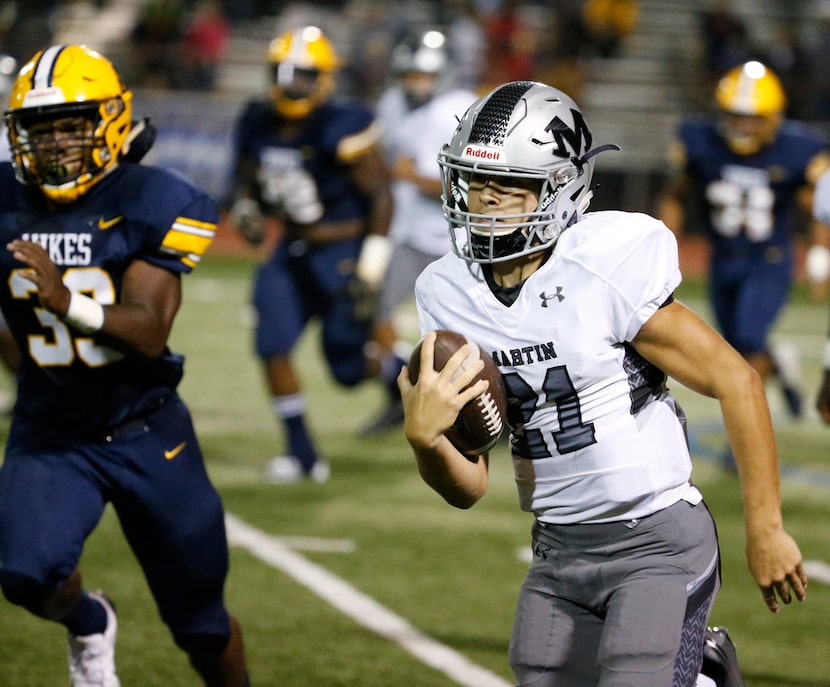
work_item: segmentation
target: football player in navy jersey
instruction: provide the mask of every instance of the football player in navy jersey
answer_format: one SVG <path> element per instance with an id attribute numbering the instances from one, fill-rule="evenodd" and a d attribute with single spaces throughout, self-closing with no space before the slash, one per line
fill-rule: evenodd
<path id="1" fill-rule="evenodd" d="M 393 248 L 387 236 L 393 206 L 388 172 L 380 149 L 382 130 L 370 108 L 358 102 L 331 97 L 340 62 L 332 44 L 318 26 L 306 26 L 286 32 L 271 42 L 268 55 L 272 81 L 270 97 L 249 102 L 239 116 L 235 132 L 234 199 L 229 215 L 232 224 L 254 242 L 261 238 L 263 213 L 279 218 L 284 228 L 275 249 L 256 272 L 253 301 L 257 314 L 255 348 L 262 363 L 274 413 L 282 422 L 287 440 L 287 454 L 269 461 L 266 477 L 279 484 L 307 478 L 322 482 L 329 477 L 329 464 L 318 456 L 305 419 L 305 398 L 290 355 L 311 318 L 320 318 L 323 351 L 333 378 L 342 385 L 353 386 L 370 377 L 381 376 L 392 394 L 398 393 L 395 381 L 399 367 L 390 353 L 387 360 L 370 357 L 367 347 L 379 289 Z"/>
<path id="2" fill-rule="evenodd" d="M 86 592 L 78 565 L 85 541 L 110 503 L 147 580 L 164 623 L 206 685 L 242 687 L 248 683 L 240 626 L 224 607 L 224 586 L 229 564 L 222 503 L 208 477 L 188 409 L 175 391 L 183 373 L 183 357 L 169 350 L 167 340 L 181 301 L 181 277 L 196 266 L 213 238 L 219 211 L 206 193 L 174 173 L 125 161 L 131 144 L 131 94 L 108 59 L 83 45 L 55 45 L 37 53 L 18 73 L 6 114 L 12 162 L 0 164 L 0 242 L 0 305 L 22 354 L 17 399 L 0 475 L 0 588 L 8 601 L 67 628 L 72 687 L 119 687 L 114 655 L 117 622 L 114 605 L 102 592 Z"/>
<path id="3" fill-rule="evenodd" d="M 520 592 L 509 653 L 516 684 L 525 687 L 713 687 L 743 687 L 732 643 L 722 628 L 705 628 L 720 583 L 718 539 L 713 518 L 692 478 L 683 411 L 667 387 L 669 377 L 718 400 L 739 467 L 744 500 L 748 565 L 769 611 L 806 596 L 806 577 L 799 548 L 783 527 L 776 448 L 765 394 L 759 375 L 714 329 L 673 297 L 681 280 L 675 235 L 661 222 L 645 214 L 614 211 L 588 212 L 596 156 L 614 146 L 597 145 L 578 105 L 562 91 L 540 83 L 524 81 L 503 84 L 472 104 L 439 154 L 453 252 L 428 265 L 417 279 L 415 293 L 423 340 L 418 381 L 411 385 L 406 367 L 399 376 L 405 413 L 405 431 L 423 480 L 452 506 L 469 509 L 487 493 L 489 454 L 466 457 L 444 435 L 464 406 L 489 388 L 487 380 L 475 381 L 483 366 L 473 343 L 462 346 L 438 373 L 433 369 L 435 330 L 450 329 L 465 335 L 498 363 L 507 393 L 510 450 L 521 509 L 533 515 L 532 560 Z"/>
<path id="4" fill-rule="evenodd" d="M 720 81 L 715 92 L 719 113 L 715 116 L 694 116 L 682 121 L 670 153 L 673 173 L 658 205 L 658 215 L 678 235 L 685 229 L 685 202 L 696 200 L 703 213 L 702 226 L 711 248 L 708 289 L 715 318 L 723 335 L 765 379 L 777 374 L 790 415 L 797 417 L 803 412 L 796 362 L 771 348 L 768 335 L 786 301 L 794 276 L 794 224 L 800 206 L 809 215 L 809 196 L 820 175 L 830 166 L 827 143 L 823 136 L 798 122 L 782 119 L 787 100 L 778 77 L 762 63 L 751 61 L 733 68 Z M 811 228 L 811 244 L 827 245 L 827 227 L 815 221 Z M 826 281 L 826 276 L 808 274 L 812 282 Z M 734 466 L 728 453 L 724 464 Z"/>

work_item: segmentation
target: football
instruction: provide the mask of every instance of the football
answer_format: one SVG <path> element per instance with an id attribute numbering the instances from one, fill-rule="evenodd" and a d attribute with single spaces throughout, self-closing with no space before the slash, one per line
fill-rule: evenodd
<path id="1" fill-rule="evenodd" d="M 485 362 L 484 368 L 470 385 L 482 379 L 489 380 L 489 387 L 487 391 L 466 404 L 462 409 L 452 427 L 444 433 L 456 448 L 466 456 L 472 458 L 492 448 L 498 441 L 506 425 L 507 397 L 502 376 L 491 356 L 485 353 L 475 343 L 475 350 L 462 364 L 463 370 L 480 358 Z M 439 372 L 455 352 L 470 340 L 461 334 L 446 330 L 437 330 L 434 351 L 434 369 Z M 420 363 L 421 341 L 412 351 L 408 365 L 409 378 L 412 385 L 416 383 L 420 373 Z"/>

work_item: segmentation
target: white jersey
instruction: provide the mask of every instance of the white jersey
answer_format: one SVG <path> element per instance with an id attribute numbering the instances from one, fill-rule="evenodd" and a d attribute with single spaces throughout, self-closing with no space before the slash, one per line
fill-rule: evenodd
<path id="1" fill-rule="evenodd" d="M 643 517 L 683 499 L 697 504 L 702 496 L 690 482 L 691 464 L 681 410 L 665 387 L 665 374 L 645 361 L 629 344 L 644 323 L 667 301 L 681 280 L 675 237 L 663 223 L 645 214 L 612 211 L 590 212 L 562 234 L 549 260 L 524 283 L 516 301 L 508 307 L 498 300 L 485 282 L 480 265 L 470 265 L 451 253 L 430 265 L 417 280 L 416 295 L 422 333 L 439 328 L 463 333 L 491 354 L 502 372 L 508 393 L 513 463 L 521 507 L 545 522 L 563 524 L 625 520 Z"/>
<path id="2" fill-rule="evenodd" d="M 440 180 L 440 169 L 437 162 L 437 152 L 450 140 L 459 119 L 477 98 L 473 92 L 458 89 L 438 94 L 422 106 L 409 110 L 400 86 L 386 91 L 379 101 L 376 110 L 378 118 L 385 124 L 384 143 L 391 158 L 402 155 L 412 157 L 418 176 Z M 412 182 L 398 181 L 393 185 L 394 211 L 389 234 L 397 243 L 405 243 L 426 254 L 437 256 L 450 252 L 450 245 L 447 222 L 443 215 L 440 197 L 426 197 Z"/>
<path id="3" fill-rule="evenodd" d="M 821 176 L 816 184 L 813 196 L 813 214 L 816 219 L 826 224 L 830 224 L 830 170 Z"/>

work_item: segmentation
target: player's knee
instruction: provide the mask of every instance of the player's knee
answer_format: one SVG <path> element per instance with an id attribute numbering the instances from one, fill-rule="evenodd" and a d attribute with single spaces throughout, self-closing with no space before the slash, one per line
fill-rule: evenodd
<path id="1" fill-rule="evenodd" d="M 4 596 L 11 604 L 21 606 L 33 612 L 41 607 L 52 591 L 30 576 L 5 569 L 1 569 L 0 574 L 0 587 Z"/>
<path id="2" fill-rule="evenodd" d="M 365 379 L 366 373 L 366 366 L 365 361 L 362 357 L 358 360 L 341 360 L 332 362 L 331 367 L 332 375 L 339 384 L 346 387 L 351 387 L 355 386 Z"/>
<path id="3" fill-rule="evenodd" d="M 230 638 L 229 634 L 202 633 L 192 632 L 182 632 L 173 634 L 175 644 L 191 657 L 194 660 L 207 659 L 211 657 L 218 657 L 223 653 L 229 642 Z"/>

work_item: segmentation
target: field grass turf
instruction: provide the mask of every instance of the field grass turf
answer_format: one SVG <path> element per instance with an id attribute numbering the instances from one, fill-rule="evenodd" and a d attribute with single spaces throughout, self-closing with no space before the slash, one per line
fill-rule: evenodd
<path id="1" fill-rule="evenodd" d="M 250 316 L 246 305 L 252 260 L 210 255 L 193 275 L 184 278 L 185 302 L 173 332 L 172 347 L 187 355 L 186 374 L 181 390 L 194 415 L 210 471 L 229 512 L 269 535 L 351 543 L 352 552 L 304 550 L 300 539 L 285 540 L 304 561 L 327 570 L 433 639 L 511 684 L 506 654 L 516 595 L 524 573 L 531 518 L 518 509 L 508 456 L 502 444 L 492 453 L 492 487 L 482 502 L 469 511 L 453 510 L 421 482 L 400 431 L 369 440 L 357 437 L 357 429 L 381 407 L 380 387 L 369 384 L 351 392 L 335 387 L 321 359 L 313 327 L 304 339 L 298 359 L 311 406 L 310 421 L 334 473 L 328 484 L 268 485 L 259 479 L 266 460 L 280 451 L 279 429 L 270 411 L 250 342 Z M 275 569 L 241 548 L 233 547 L 227 602 L 244 627 L 253 687 L 449 687 L 459 683 L 347 616 L 281 570 Z M 711 619 L 731 630 L 749 687 L 830 687 L 830 658 L 827 653 L 830 586 L 814 579 L 805 603 L 784 607 L 777 617 L 766 610 L 745 565 L 738 480 L 720 472 L 714 459 L 724 440 L 715 404 L 672 385 L 689 414 L 695 453 L 695 477 L 718 520 L 723 557 L 724 586 Z M 110 510 L 87 544 L 83 565 L 87 587 L 105 589 L 118 604 L 120 627 L 117 648 L 119 672 L 124 687 L 182 687 L 198 681 L 159 620 L 138 567 L 123 540 Z M 781 449 L 785 522 L 808 560 L 830 563 L 828 536 L 830 481 L 830 428 L 822 427 L 812 410 L 798 423 L 786 419 L 777 390 L 769 391 Z M 64 631 L 0 600 L 0 684 L 6 687 L 44 687 L 67 684 Z M 802 353 L 809 407 L 818 382 L 819 357 L 827 322 L 826 305 L 813 305 L 797 292 L 775 335 L 795 343 Z M 700 284 L 683 286 L 678 296 L 706 315 Z M 400 328 L 413 343 L 418 338 L 414 314 L 409 309 L 401 315 Z M 9 420 L 1 420 L 0 434 L 4 439 Z"/>

